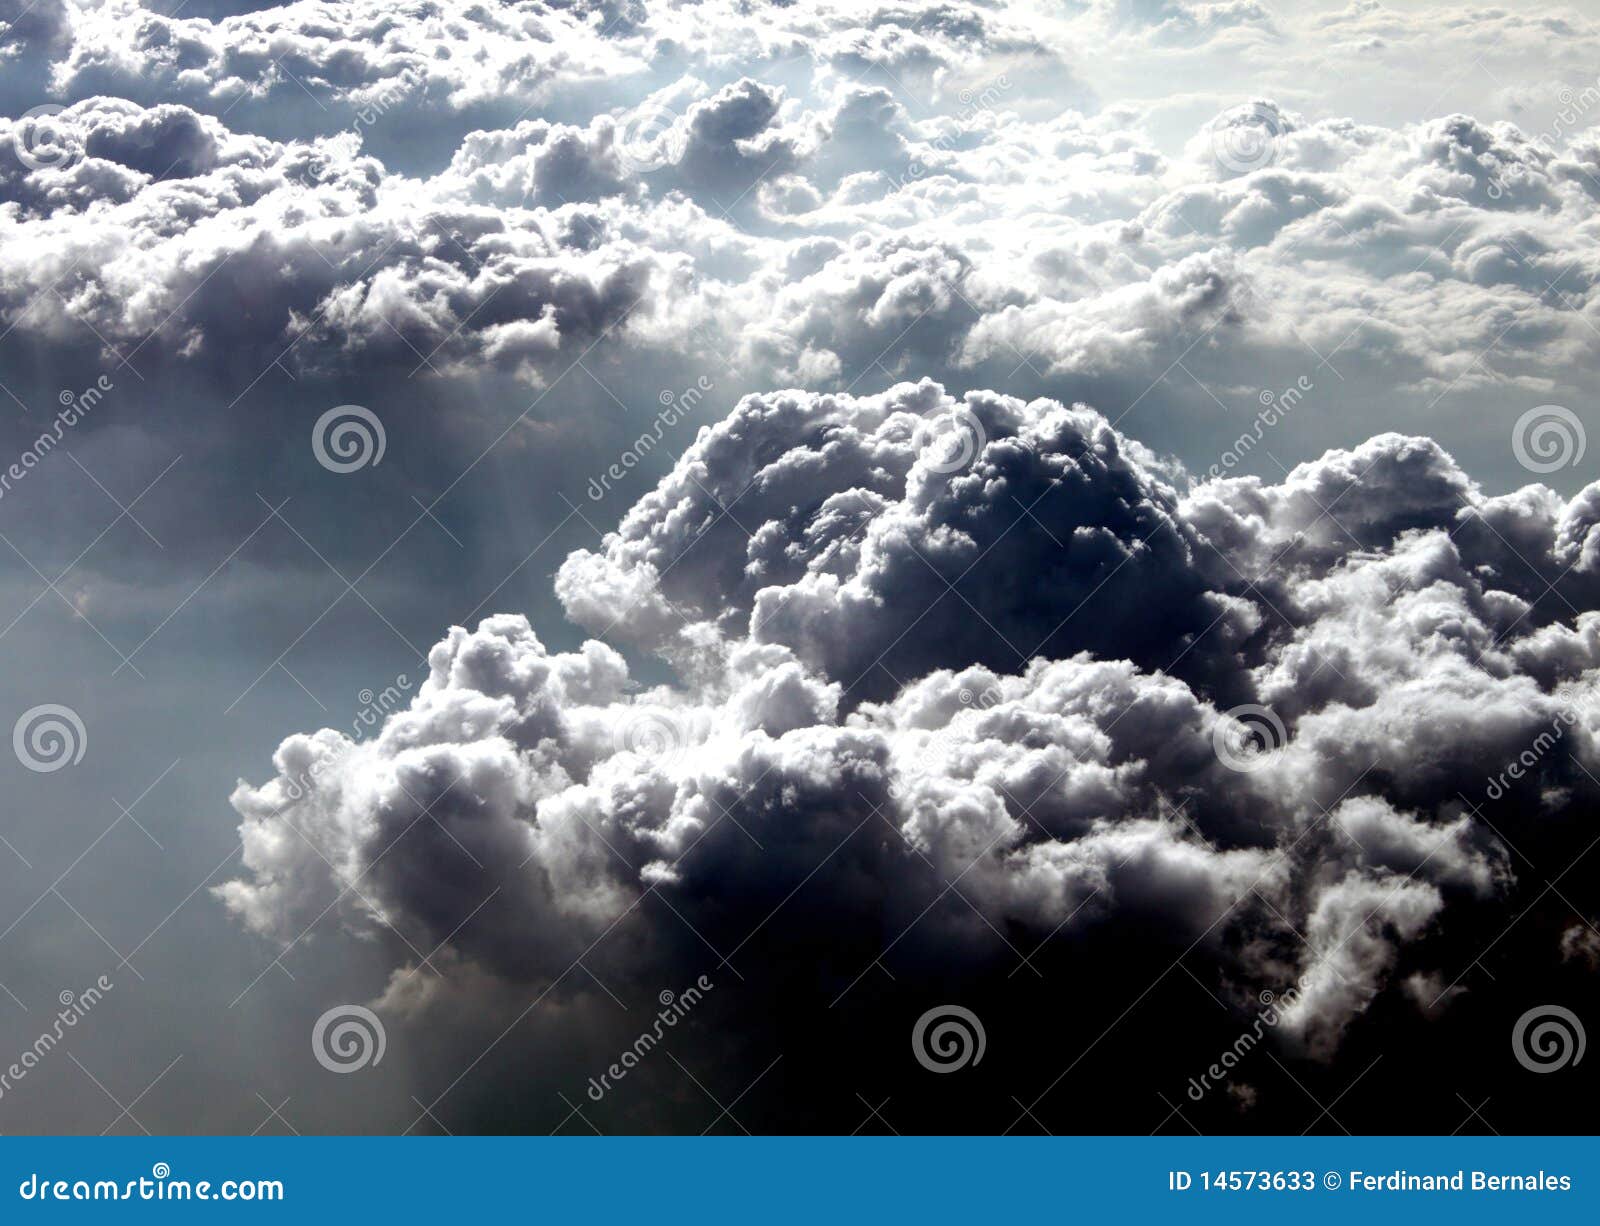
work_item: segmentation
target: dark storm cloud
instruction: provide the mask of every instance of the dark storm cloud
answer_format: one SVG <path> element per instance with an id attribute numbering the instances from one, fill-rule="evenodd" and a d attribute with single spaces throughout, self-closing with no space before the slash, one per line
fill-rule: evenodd
<path id="1" fill-rule="evenodd" d="M 611 1033 L 609 990 L 640 1000 L 714 969 L 722 1024 L 706 1046 L 743 1085 L 813 1022 L 831 1036 L 785 1085 L 853 1095 L 879 1064 L 843 1037 L 876 1026 L 903 1049 L 905 1000 L 997 991 L 1051 970 L 1040 997 L 1005 1014 L 1084 1045 L 1184 952 L 1225 1015 L 1293 984 L 1278 1051 L 1340 1066 L 1381 1026 L 1424 1038 L 1489 1014 L 1465 970 L 1515 914 L 1495 968 L 1592 965 L 1593 874 L 1547 881 L 1579 854 L 1596 789 L 1600 489 L 1576 466 L 1529 487 L 1507 440 L 1529 406 L 1592 403 L 1600 148 L 1585 94 L 1562 111 L 1526 82 L 1600 61 L 1600 26 L 1578 14 L 1270 11 L 1254 3 L 931 4 L 559 3 L 34 4 L 0 4 L 0 355 L 5 361 L 0 438 L 15 456 L 34 445 L 53 400 L 107 372 L 115 391 L 69 438 L 76 459 L 128 478 L 184 459 L 151 501 L 179 526 L 158 557 L 102 548 L 72 580 L 79 611 L 135 607 L 153 625 L 265 518 L 269 492 L 341 568 L 377 559 L 419 645 L 455 618 L 413 703 L 361 743 L 330 729 L 282 742 L 271 781 L 236 790 L 246 868 L 218 892 L 245 931 L 286 947 L 332 914 L 392 973 L 381 1011 L 416 1027 L 447 1085 L 530 1012 L 555 1028 L 510 1059 L 547 1098 L 550 1059 Z M 273 524 L 214 622 L 258 652 L 322 561 Z M 31 474 L 5 497 L 6 532 L 69 557 L 113 514 L 100 490 Z M 306 437 L 322 411 L 349 400 L 373 406 L 390 431 L 388 458 L 358 486 L 317 468 Z M 1518 85 L 1484 118 L 1464 100 L 1395 102 L 1400 86 L 1479 61 Z M 1197 480 L 1280 387 L 1305 390 L 1240 476 Z M 1186 1010 L 1139 1035 L 1189 1075 L 1216 1046 Z M 572 649 L 532 558 L 564 521 L 580 542 L 551 578 L 568 617 L 597 639 Z M 499 1080 L 473 1102 L 470 1125 L 524 1126 L 531 1093 Z M 709 382 L 703 416 L 652 435 L 646 414 Z M 1227 711 L 1266 707 L 1276 753 L 1240 747 Z M 623 1120 L 674 1129 L 690 1116 L 668 1091 Z M 633 480 L 599 507 L 582 491 L 609 464 Z M 547 616 L 501 586 L 522 567 Z M 768 1111 L 771 1128 L 836 1120 Z"/>
<path id="2" fill-rule="evenodd" d="M 491 975 L 548 988 L 638 910 L 605 959 L 606 975 L 638 991 L 691 973 L 696 952 L 672 962 L 674 913 L 715 950 L 737 946 L 758 923 L 783 945 L 856 947 L 864 927 L 889 941 L 931 903 L 919 861 L 962 888 L 979 919 L 1030 947 L 1063 928 L 1113 950 L 1155 920 L 1178 947 L 1191 943 L 1237 997 L 1299 983 L 1283 1025 L 1297 1050 L 1329 1058 L 1349 1025 L 1390 994 L 1412 1001 L 1432 975 L 1442 988 L 1472 952 L 1444 936 L 1474 914 L 1498 913 L 1522 888 L 1506 842 L 1570 844 L 1569 817 L 1596 796 L 1597 618 L 1534 603 L 1493 523 L 1507 514 L 1429 441 L 1389 435 L 1296 469 L 1281 485 L 1230 479 L 1175 492 L 1176 474 L 1091 411 L 976 392 L 960 405 L 926 382 L 866 398 L 788 393 L 754 398 L 701 437 L 599 553 L 575 553 L 557 579 L 570 612 L 593 630 L 621 630 L 672 658 L 687 683 L 631 694 L 623 659 L 596 641 L 574 654 L 548 654 L 522 617 L 497 617 L 439 643 L 419 699 L 366 745 L 327 732 L 284 742 L 273 782 L 236 792 L 250 875 L 220 893 L 258 931 L 286 939 L 360 878 L 340 906 L 357 929 L 402 928 L 418 949 L 441 942 Z M 1567 503 L 1533 486 L 1519 496 L 1521 568 L 1593 584 L 1596 487 Z M 914 968 L 950 951 L 979 979 L 1011 958 L 959 907 L 914 928 L 901 949 Z M 1524 811 L 1502 834 L 1473 819 L 1485 765 L 1512 762 L 1552 726 L 1564 735 L 1514 787 Z M 1280 724 L 1269 755 L 1219 749 L 1230 707 L 1262 703 Z M 1311 507 L 1349 501 L 1351 541 Z M 845 991 L 852 973 L 816 965 L 818 994 Z M 966 418 L 984 437 L 962 458 L 949 435 Z M 1563 934 L 1530 924 L 1517 940 L 1556 949 Z M 1025 661 L 1005 652 L 1007 634 L 1043 639 Z M 806 907 L 785 912 L 784 897 L 816 871 Z M 761 1034 L 760 1014 L 735 1014 L 742 1035 Z M 449 838 L 488 869 L 445 855 Z M 865 681 L 880 654 L 896 667 Z"/>

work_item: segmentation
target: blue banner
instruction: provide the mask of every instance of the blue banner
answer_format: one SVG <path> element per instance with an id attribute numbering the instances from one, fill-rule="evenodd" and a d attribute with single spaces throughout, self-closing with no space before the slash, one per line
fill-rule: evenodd
<path id="1" fill-rule="evenodd" d="M 1137 1221 L 1238 1222 L 1244 1214 L 1291 1215 L 1298 1222 L 1413 1221 L 1420 1214 L 1447 1212 L 1453 1221 L 1504 1221 L 1509 1214 L 1537 1214 L 1539 1222 L 1595 1222 L 1600 1205 L 1595 1138 L 1062 1138 L 204 1138 L 76 1139 L 9 1138 L 0 1143 L 0 1207 L 27 1220 L 243 1213 L 319 1221 L 383 1215 L 455 1215 L 482 1210 L 517 1214 L 516 1220 L 717 1224 L 908 1222 L 988 1223 L 1018 1215 L 1063 1222 L 1106 1213 Z"/>

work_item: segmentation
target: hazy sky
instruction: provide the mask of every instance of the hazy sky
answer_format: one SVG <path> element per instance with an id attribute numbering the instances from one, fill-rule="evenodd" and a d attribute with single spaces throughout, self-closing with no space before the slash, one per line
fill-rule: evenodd
<path id="1" fill-rule="evenodd" d="M 1093 1 L 1081 3 L 301 3 L 0 1 L 0 709 L 16 736 L 0 767 L 0 1071 L 103 975 L 115 986 L 0 1098 L 0 1132 L 534 1130 L 1452 1130 L 1477 1106 L 1503 1131 L 1561 1130 L 1594 1065 L 1530 1074 L 1506 1038 L 1535 1007 L 1595 1018 L 1600 880 L 1586 854 L 1600 768 L 1600 494 L 1591 444 L 1600 324 L 1600 20 L 1576 6 Z M 984 1062 L 942 1077 L 912 1058 L 915 1022 L 952 1004 L 982 1019 Z M 376 1065 L 331 1072 L 322 1017 L 369 1008 L 385 1044 Z M 1196 1099 L 1188 1087 L 1272 1006 L 1265 1051 Z M 670 992 L 684 1016 L 598 1101 L 589 1088 L 655 1021 Z"/>

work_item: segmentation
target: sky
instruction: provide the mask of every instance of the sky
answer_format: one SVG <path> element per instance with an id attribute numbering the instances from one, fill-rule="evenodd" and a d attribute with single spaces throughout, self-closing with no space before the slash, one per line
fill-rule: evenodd
<path id="1" fill-rule="evenodd" d="M 1585 1022 L 1600 1018 L 1600 830 L 1600 491 L 1591 444 L 1600 336 L 1600 19 L 1577 6 L 1084 0 L 1080 3 L 451 3 L 0 0 L 0 732 L 0 1074 L 0 1132 L 1558 1132 L 1583 1128 Z"/>

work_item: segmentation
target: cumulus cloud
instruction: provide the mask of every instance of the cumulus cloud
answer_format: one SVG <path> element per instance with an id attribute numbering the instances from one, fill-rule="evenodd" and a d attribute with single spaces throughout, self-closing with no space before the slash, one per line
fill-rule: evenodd
<path id="1" fill-rule="evenodd" d="M 1549 878 L 1581 854 L 1600 729 L 1600 487 L 1570 466 L 1531 486 L 1510 436 L 1529 407 L 1591 400 L 1600 194 L 1600 24 L 1521 3 L 1465 14 L 1409 6 L 1110 0 L 1082 4 L 523 0 L 500 4 L 194 0 L 166 15 L 135 2 L 0 4 L 0 333 L 24 408 L 98 364 L 117 375 L 118 409 L 81 423 L 73 445 L 184 459 L 186 534 L 161 563 L 206 577 L 257 522 L 263 470 L 369 551 L 414 576 L 414 603 L 444 600 L 428 548 L 389 530 L 450 495 L 450 524 L 496 565 L 428 656 L 428 682 L 370 739 L 324 730 L 282 742 L 270 781 L 237 788 L 246 870 L 217 893 L 247 930 L 288 945 L 335 913 L 393 968 L 383 1008 L 470 1047 L 545 1000 L 579 1031 L 616 1003 L 716 972 L 734 1069 L 752 1078 L 806 1017 L 879 1026 L 911 1002 L 970 993 L 994 1017 L 1101 1042 L 1088 992 L 1137 1001 L 1179 964 L 1231 1019 L 1265 991 L 1283 996 L 1280 1053 L 1329 1068 L 1380 1025 L 1433 1025 L 1476 1007 L 1471 967 L 1505 915 L 1527 912 L 1501 950 L 1591 967 L 1592 890 L 1568 904 Z M 345 514 L 352 485 L 301 491 L 307 414 L 356 397 L 381 408 L 395 441 L 371 514 Z M 595 531 L 552 575 L 560 608 L 592 641 L 505 609 L 506 570 L 573 520 Z M 716 383 L 704 424 L 670 436 L 631 415 Z M 627 492 L 592 517 L 580 490 L 627 439 Z M 791 1079 L 855 1094 L 838 1038 Z M 1211 1039 L 1149 1030 L 1189 1075 Z M 1030 1004 L 1010 993 L 1042 972 L 1073 986 Z M 2 416 L 0 438 L 24 450 L 40 421 Z M 53 503 L 27 525 L 46 537 L 73 516 Z M 82 570 L 133 565 L 102 550 Z M 1270 436 L 1246 419 L 1274 404 Z"/>
<path id="2" fill-rule="evenodd" d="M 592 630 L 657 650 L 676 666 L 676 682 L 641 689 L 620 654 L 599 641 L 551 654 L 522 616 L 496 616 L 439 642 L 417 700 L 364 744 L 328 730 L 284 742 L 273 781 L 236 791 L 249 874 L 218 891 L 234 913 L 263 934 L 287 940 L 331 906 L 359 930 L 406 932 L 394 946 L 398 978 L 416 972 L 407 950 L 444 945 L 483 973 L 559 995 L 580 990 L 567 975 L 588 954 L 638 992 L 764 935 L 802 962 L 811 1008 L 848 993 L 862 969 L 823 951 L 883 956 L 901 987 L 937 980 L 940 957 L 955 958 L 977 982 L 1060 932 L 1097 950 L 1155 945 L 1196 959 L 1235 998 L 1296 988 L 1281 1027 L 1290 1051 L 1327 1060 L 1378 1000 L 1419 1001 L 1417 982 L 1447 986 L 1470 955 L 1445 934 L 1502 911 L 1524 889 L 1511 848 L 1569 846 L 1572 806 L 1593 802 L 1600 665 L 1592 611 L 1572 619 L 1527 593 L 1566 574 L 1593 583 L 1571 542 L 1593 530 L 1593 491 L 1566 502 L 1535 486 L 1517 496 L 1520 548 L 1492 527 L 1505 512 L 1430 441 L 1391 435 L 1299 467 L 1280 484 L 1228 478 L 1194 485 L 1090 409 L 975 392 L 958 401 L 928 381 L 865 397 L 792 392 L 753 396 L 699 439 L 597 552 L 575 552 L 556 579 L 570 614 Z M 1549 727 L 1562 729 L 1514 783 L 1515 816 L 1479 821 L 1486 765 L 1512 762 Z M 1271 711 L 1267 740 L 1218 749 L 1242 703 Z M 1352 491 L 1348 531 L 1312 511 Z M 1570 952 L 1574 938 L 1530 925 L 1524 938 Z M 735 1025 L 749 1037 L 770 1022 L 735 1005 Z"/>

